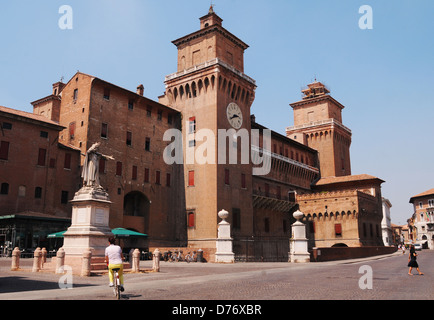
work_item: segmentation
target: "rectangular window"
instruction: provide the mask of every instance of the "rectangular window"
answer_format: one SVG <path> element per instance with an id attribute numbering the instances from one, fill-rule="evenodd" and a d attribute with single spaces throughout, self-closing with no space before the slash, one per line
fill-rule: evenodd
<path id="1" fill-rule="evenodd" d="M 42 188 L 40 187 L 36 187 L 35 190 L 35 198 L 38 199 L 42 198 Z"/>
<path id="2" fill-rule="evenodd" d="M 196 140 L 190 140 L 189 143 L 189 147 L 191 148 L 196 146 Z"/>
<path id="3" fill-rule="evenodd" d="M 270 232 L 270 229 L 269 218 L 264 218 L 264 230 L 266 233 Z"/>
<path id="4" fill-rule="evenodd" d="M 126 139 L 126 145 L 131 146 L 132 144 L 132 134 L 131 132 L 127 132 Z"/>
<path id="5" fill-rule="evenodd" d="M 230 174 L 229 169 L 225 169 L 224 181 L 225 185 L 230 185 L 230 180 L 229 178 Z"/>
<path id="6" fill-rule="evenodd" d="M 269 191 L 270 187 L 268 183 L 265 183 L 265 196 L 268 197 L 269 197 Z"/>
<path id="7" fill-rule="evenodd" d="M 68 202 L 68 191 L 62 191 L 61 194 L 61 203 L 63 204 L 67 204 Z"/>
<path id="8" fill-rule="evenodd" d="M 75 89 L 73 93 L 73 100 L 76 101 L 78 97 L 78 89 Z"/>
<path id="9" fill-rule="evenodd" d="M 188 225 L 189 228 L 191 228 L 195 227 L 195 213 L 193 211 L 189 211 L 187 215 Z"/>
<path id="10" fill-rule="evenodd" d="M 149 107 L 148 105 L 147 112 L 147 117 L 151 117 L 152 115 L 152 107 Z"/>
<path id="11" fill-rule="evenodd" d="M 246 189 L 246 176 L 245 174 L 241 174 L 241 188 Z"/>
<path id="12" fill-rule="evenodd" d="M 77 123 L 73 122 L 69 124 L 69 133 L 70 139 L 74 139 L 75 135 L 76 124 Z"/>
<path id="13" fill-rule="evenodd" d="M 116 176 L 122 176 L 122 162 L 117 162 L 116 165 Z"/>
<path id="14" fill-rule="evenodd" d="M 50 168 L 54 168 L 56 163 L 56 160 L 54 158 L 50 158 L 49 162 L 49 166 Z"/>
<path id="15" fill-rule="evenodd" d="M 168 173 L 166 175 L 166 186 L 169 187 L 171 186 L 171 175 L 172 174 Z"/>
<path id="16" fill-rule="evenodd" d="M 46 149 L 40 148 L 39 149 L 38 156 L 38 160 L 37 165 L 41 166 L 45 166 L 46 158 Z"/>
<path id="17" fill-rule="evenodd" d="M 238 230 L 242 229 L 241 228 L 241 218 L 240 209 L 238 208 L 233 208 L 232 211 L 233 214 L 232 221 L 233 219 L 232 224 L 233 229 Z"/>
<path id="18" fill-rule="evenodd" d="M 106 100 L 110 100 L 110 90 L 109 88 L 105 88 L 104 91 L 103 98 Z"/>
<path id="19" fill-rule="evenodd" d="M 0 190 L 0 194 L 5 195 L 7 195 L 9 190 L 9 184 L 7 183 L 2 183 L 1 186 Z"/>
<path id="20" fill-rule="evenodd" d="M 48 138 L 48 132 L 44 131 L 40 131 L 40 137 L 44 138 Z"/>
<path id="21" fill-rule="evenodd" d="M 195 117 L 191 117 L 190 119 L 189 117 L 189 131 L 190 135 L 191 133 L 195 133 L 196 131 L 196 121 Z"/>
<path id="22" fill-rule="evenodd" d="M 145 151 L 150 151 L 150 138 L 146 138 L 145 143 Z"/>
<path id="23" fill-rule="evenodd" d="M 156 173 L 156 178 L 155 183 L 159 185 L 160 185 L 160 173 L 161 175 L 160 171 L 157 170 Z"/>
<path id="24" fill-rule="evenodd" d="M 188 186 L 195 186 L 195 172 L 193 171 L 189 171 L 188 176 Z"/>
<path id="25" fill-rule="evenodd" d="M 101 126 L 101 138 L 107 138 L 108 136 L 108 124 L 106 123 L 102 123 Z"/>
<path id="26" fill-rule="evenodd" d="M 149 181 L 149 168 L 145 168 L 144 175 L 144 182 L 148 183 Z"/>
<path id="27" fill-rule="evenodd" d="M 342 225 L 340 224 L 335 224 L 335 236 L 342 236 Z"/>
<path id="28" fill-rule="evenodd" d="M 162 121 L 162 112 L 163 111 L 159 110 L 158 109 L 157 120 Z"/>
<path id="29" fill-rule="evenodd" d="M 3 128 L 1 129 L 8 130 L 12 130 L 12 124 L 7 122 L 3 122 L 1 127 Z"/>
<path id="30" fill-rule="evenodd" d="M 71 169 L 71 155 L 70 153 L 66 153 L 65 155 L 64 164 L 64 169 Z"/>
<path id="31" fill-rule="evenodd" d="M 137 166 L 133 166 L 132 169 L 132 180 L 137 180 Z"/>
<path id="32" fill-rule="evenodd" d="M 296 202 L 296 195 L 295 191 L 289 191 L 288 194 L 288 201 L 292 202 Z"/>
<path id="33" fill-rule="evenodd" d="M 430 199 L 432 200 L 428 200 L 428 207 L 434 207 L 434 199 Z"/>
<path id="34" fill-rule="evenodd" d="M 133 110 L 134 108 L 134 100 L 129 100 L 128 104 L 128 108 L 129 110 Z"/>
<path id="35" fill-rule="evenodd" d="M 3 160 L 8 160 L 9 148 L 9 142 L 5 141 L 1 141 L 0 146 L 0 159 Z"/>
<path id="36" fill-rule="evenodd" d="M 168 124 L 172 124 L 172 120 L 173 121 L 172 115 L 168 115 Z"/>

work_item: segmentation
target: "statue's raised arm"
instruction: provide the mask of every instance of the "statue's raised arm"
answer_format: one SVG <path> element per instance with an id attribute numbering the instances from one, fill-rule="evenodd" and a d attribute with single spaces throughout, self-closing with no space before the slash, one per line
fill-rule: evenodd
<path id="1" fill-rule="evenodd" d="M 90 147 L 86 153 L 81 177 L 83 178 L 83 185 L 90 187 L 94 187 L 95 188 L 100 187 L 99 174 L 99 161 L 101 157 L 108 160 L 113 160 L 115 159 L 111 156 L 104 155 L 98 152 L 100 143 L 95 143 Z"/>

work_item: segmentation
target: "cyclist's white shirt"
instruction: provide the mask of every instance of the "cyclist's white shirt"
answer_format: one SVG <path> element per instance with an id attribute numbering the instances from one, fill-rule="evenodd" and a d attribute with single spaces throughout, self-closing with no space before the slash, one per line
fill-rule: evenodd
<path id="1" fill-rule="evenodd" d="M 120 246 L 116 245 L 109 245 L 105 250 L 105 255 L 108 256 L 109 262 L 109 264 L 122 264 L 122 260 L 121 256 L 122 250 Z"/>

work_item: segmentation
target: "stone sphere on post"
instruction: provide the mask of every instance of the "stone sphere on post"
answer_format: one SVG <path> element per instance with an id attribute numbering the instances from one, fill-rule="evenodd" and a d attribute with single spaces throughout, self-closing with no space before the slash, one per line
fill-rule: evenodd
<path id="1" fill-rule="evenodd" d="M 227 221 L 226 220 L 229 216 L 229 212 L 223 209 L 224 210 L 221 210 L 218 214 L 218 215 L 223 221 Z"/>
<path id="2" fill-rule="evenodd" d="M 298 211 L 294 212 L 293 216 L 299 223 L 300 221 L 303 217 L 304 215 L 301 211 L 297 210 Z"/>

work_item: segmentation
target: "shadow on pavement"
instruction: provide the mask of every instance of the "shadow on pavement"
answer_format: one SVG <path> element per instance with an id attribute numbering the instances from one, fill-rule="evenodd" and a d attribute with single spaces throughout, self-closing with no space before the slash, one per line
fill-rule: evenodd
<path id="1" fill-rule="evenodd" d="M 59 285 L 58 281 L 53 281 L 33 280 L 25 277 L 15 276 L 5 277 L 0 278 L 0 293 L 8 293 L 25 291 L 46 290 L 59 289 Z M 95 286 L 91 284 L 73 284 L 74 288 L 80 287 L 84 287 Z"/>

